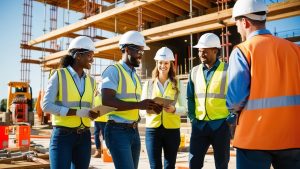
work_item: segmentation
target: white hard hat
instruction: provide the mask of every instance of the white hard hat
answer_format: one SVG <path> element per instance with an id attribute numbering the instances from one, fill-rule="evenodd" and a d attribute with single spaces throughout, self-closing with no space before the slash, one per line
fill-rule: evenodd
<path id="1" fill-rule="evenodd" d="M 252 13 L 261 12 L 266 12 L 267 14 L 267 7 L 263 0 L 237 0 L 233 8 L 232 17 L 233 19 L 239 16 L 244 16 L 254 20 L 266 20 L 266 15 L 257 15 Z"/>
<path id="2" fill-rule="evenodd" d="M 79 36 L 75 38 L 71 41 L 71 42 L 69 46 L 68 51 L 70 51 L 72 49 L 86 49 L 90 51 L 95 51 L 95 47 L 93 42 L 89 37 L 83 36 Z"/>
<path id="3" fill-rule="evenodd" d="M 221 48 L 220 40 L 218 36 L 212 33 L 206 33 L 202 35 L 199 40 L 197 44 L 198 45 L 192 46 L 195 48 Z"/>
<path id="4" fill-rule="evenodd" d="M 121 49 L 123 45 L 127 44 L 131 44 L 139 46 L 143 46 L 144 48 L 144 50 L 149 50 L 150 48 L 146 45 L 144 37 L 140 32 L 136 31 L 129 31 L 122 35 L 122 36 L 119 41 L 119 45 L 120 49 Z"/>
<path id="5" fill-rule="evenodd" d="M 175 60 L 174 57 L 173 53 L 170 49 L 166 47 L 163 47 L 161 48 L 157 51 L 155 56 L 154 59 L 154 60 L 158 60 L 156 61 L 160 60 L 169 61 L 173 61 Z"/>

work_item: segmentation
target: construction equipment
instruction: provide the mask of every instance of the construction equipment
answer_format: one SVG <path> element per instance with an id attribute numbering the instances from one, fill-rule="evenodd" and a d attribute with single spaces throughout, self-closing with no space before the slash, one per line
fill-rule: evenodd
<path id="1" fill-rule="evenodd" d="M 33 104 L 32 94 L 32 90 L 30 86 L 27 82 L 9 82 L 8 84 L 9 88 L 8 91 L 7 106 L 5 116 L 6 117 L 1 120 L 8 123 L 15 124 L 21 122 L 29 123 L 32 126 L 34 123 L 34 118 L 33 109 L 32 102 Z"/>

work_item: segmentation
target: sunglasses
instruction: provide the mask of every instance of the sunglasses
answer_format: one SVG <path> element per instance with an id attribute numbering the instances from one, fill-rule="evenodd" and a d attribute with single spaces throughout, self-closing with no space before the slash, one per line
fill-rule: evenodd
<path id="1" fill-rule="evenodd" d="M 142 50 L 135 48 L 131 46 L 126 46 L 129 48 L 135 50 L 138 54 L 143 56 L 144 54 L 144 50 Z"/>
<path id="2" fill-rule="evenodd" d="M 74 55 L 78 53 L 79 54 L 83 54 L 91 52 L 92 51 L 84 51 L 80 52 L 76 52 Z M 92 57 L 93 55 L 93 53 L 92 53 L 88 55 L 88 57 Z"/>

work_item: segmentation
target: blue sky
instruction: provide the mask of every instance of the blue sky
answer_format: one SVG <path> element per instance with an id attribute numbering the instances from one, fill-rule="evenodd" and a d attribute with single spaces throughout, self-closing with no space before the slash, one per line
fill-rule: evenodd
<path id="1" fill-rule="evenodd" d="M 0 74 L 0 100 L 7 97 L 7 83 L 10 81 L 20 81 L 21 75 L 21 66 L 20 62 L 21 58 L 21 49 L 19 48 L 22 35 L 22 22 L 23 4 L 23 0 L 0 0 L 0 52 L 1 50 L 0 56 L 1 60 L 0 65 L 1 69 Z M 296 34 L 300 35 L 300 16 L 283 20 L 270 22 L 267 23 L 267 27 L 273 34 L 276 26 L 277 32 L 297 29 Z M 42 3 L 33 2 L 33 29 L 32 31 L 33 35 L 33 39 L 43 34 L 42 29 L 43 29 L 44 11 L 44 7 Z M 30 75 L 31 85 L 33 89 L 33 97 L 37 97 L 38 91 L 40 90 L 41 82 L 41 75 L 40 66 L 32 64 L 30 67 L 31 71 Z M 36 59 L 42 56 L 41 52 L 32 52 L 32 58 Z M 281 33 L 282 37 L 287 33 Z"/>

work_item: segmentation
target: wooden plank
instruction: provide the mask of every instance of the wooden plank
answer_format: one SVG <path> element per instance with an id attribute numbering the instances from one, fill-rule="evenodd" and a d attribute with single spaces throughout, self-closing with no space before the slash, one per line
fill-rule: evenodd
<path id="1" fill-rule="evenodd" d="M 192 4 L 193 7 L 200 9 L 204 8 L 203 7 L 202 5 L 195 1 L 193 1 Z M 189 4 L 190 6 L 190 0 L 182 0 L 185 2 Z"/>
<path id="2" fill-rule="evenodd" d="M 23 59 L 22 58 L 21 63 L 26 63 L 35 64 L 39 64 L 42 62 L 40 60 L 32 59 Z"/>
<path id="3" fill-rule="evenodd" d="M 3 169 L 31 169 L 50 168 L 50 164 L 39 164 L 35 162 L 20 161 L 16 161 L 16 162 L 13 163 L 15 164 L 0 164 L 0 168 Z"/>
<path id="4" fill-rule="evenodd" d="M 211 5 L 209 0 L 193 0 L 193 4 L 194 2 L 194 1 L 206 8 L 211 8 Z"/>
<path id="5" fill-rule="evenodd" d="M 151 16 L 144 15 L 146 14 L 142 12 L 143 21 L 144 20 L 147 22 L 157 22 L 161 20 L 159 19 L 154 18 Z M 133 13 L 132 11 L 132 13 L 128 13 L 129 16 L 132 16 L 137 18 L 137 12 Z"/>
<path id="6" fill-rule="evenodd" d="M 23 49 L 27 49 L 39 51 L 43 51 L 53 53 L 58 52 L 58 50 L 46 48 L 38 47 L 34 46 L 30 46 L 26 44 L 20 44 L 20 48 Z"/>
<path id="7" fill-rule="evenodd" d="M 164 9 L 179 16 L 183 15 L 185 12 L 185 11 L 180 8 L 178 8 L 178 7 L 171 4 L 165 1 L 161 1 L 154 4 L 154 5 Z"/>
<path id="8" fill-rule="evenodd" d="M 145 9 L 146 9 L 150 11 L 155 12 L 155 13 L 163 16 L 169 18 L 175 18 L 175 15 L 172 13 L 168 11 L 161 7 L 153 5 L 149 5 L 142 8 Z"/>
<path id="9" fill-rule="evenodd" d="M 145 15 L 152 18 L 157 19 L 155 20 L 161 21 L 165 19 L 166 17 L 160 14 L 159 14 L 147 9 L 148 8 L 143 8 L 142 7 L 143 15 Z"/>
<path id="10" fill-rule="evenodd" d="M 180 1 L 176 0 L 177 1 L 171 0 L 164 0 L 167 1 L 169 3 L 170 3 L 188 12 L 190 11 L 189 3 L 187 3 L 181 0 Z"/>
<path id="11" fill-rule="evenodd" d="M 118 14 L 124 13 L 140 7 L 148 5 L 152 3 L 160 1 L 161 0 L 145 0 L 141 1 L 134 1 L 124 5 L 123 7 L 118 7 L 111 10 L 106 11 L 100 14 L 95 15 L 88 18 L 75 23 L 55 30 L 35 39 L 31 40 L 28 44 L 29 45 L 33 45 L 46 41 L 59 38 L 60 37 L 70 32 L 75 32 L 83 29 L 87 27 L 93 23 L 98 22 L 102 20 Z"/>

